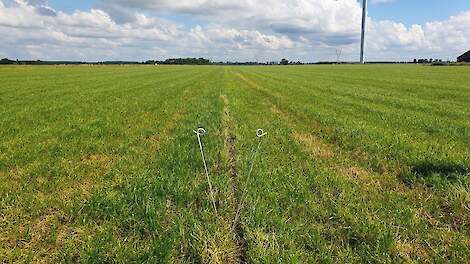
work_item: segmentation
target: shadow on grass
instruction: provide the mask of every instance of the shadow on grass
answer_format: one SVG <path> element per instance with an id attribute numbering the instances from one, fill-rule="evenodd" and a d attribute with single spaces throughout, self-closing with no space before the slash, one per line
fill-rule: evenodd
<path id="1" fill-rule="evenodd" d="M 463 164 L 450 162 L 430 161 L 425 161 L 410 165 L 409 171 L 399 176 L 406 185 L 413 185 L 414 181 L 419 179 L 426 180 L 437 176 L 444 180 L 450 181 L 455 180 L 461 176 L 465 175 L 470 174 L 470 164 Z"/>
<path id="2" fill-rule="evenodd" d="M 414 165 L 412 168 L 411 172 L 419 177 L 424 177 L 429 176 L 435 174 L 439 174 L 446 177 L 452 177 L 452 175 L 456 175 L 460 174 L 461 175 L 465 174 L 470 173 L 470 166 L 468 165 L 452 163 L 437 162 L 425 162 Z"/>

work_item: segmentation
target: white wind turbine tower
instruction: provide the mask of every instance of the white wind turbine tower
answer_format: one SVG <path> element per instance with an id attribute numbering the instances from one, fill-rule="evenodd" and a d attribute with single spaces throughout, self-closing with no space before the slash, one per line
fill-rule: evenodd
<path id="1" fill-rule="evenodd" d="M 365 63 L 364 56 L 365 38 L 366 23 L 367 11 L 367 0 L 363 0 L 362 20 L 361 37 L 361 44 L 360 59 L 360 63 L 363 64 Z"/>

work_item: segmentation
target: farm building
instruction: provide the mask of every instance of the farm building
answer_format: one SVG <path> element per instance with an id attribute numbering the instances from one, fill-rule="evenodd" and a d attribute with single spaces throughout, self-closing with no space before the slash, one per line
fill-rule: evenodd
<path id="1" fill-rule="evenodd" d="M 457 58 L 457 61 L 460 62 L 470 62 L 470 50 L 468 51 L 462 55 Z"/>

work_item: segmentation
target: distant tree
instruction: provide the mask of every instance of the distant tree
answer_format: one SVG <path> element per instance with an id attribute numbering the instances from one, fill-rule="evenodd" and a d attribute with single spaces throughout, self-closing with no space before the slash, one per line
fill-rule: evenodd
<path id="1" fill-rule="evenodd" d="M 9 58 L 5 58 L 1 60 L 0 59 L 0 64 L 13 64 L 16 62 L 8 59 Z"/>
<path id="2" fill-rule="evenodd" d="M 163 62 L 160 63 L 164 64 L 168 64 L 187 65 L 206 65 L 211 64 L 210 60 L 202 58 L 176 58 L 174 59 L 168 59 Z"/>
<path id="3" fill-rule="evenodd" d="M 282 65 L 288 65 L 289 63 L 289 61 L 288 60 L 283 58 L 280 63 Z"/>

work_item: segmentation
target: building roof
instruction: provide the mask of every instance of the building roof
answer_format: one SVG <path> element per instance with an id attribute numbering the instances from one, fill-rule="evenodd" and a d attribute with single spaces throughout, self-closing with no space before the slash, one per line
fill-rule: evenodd
<path id="1" fill-rule="evenodd" d="M 468 51 L 457 58 L 457 61 L 460 62 L 470 62 L 470 50 Z"/>

